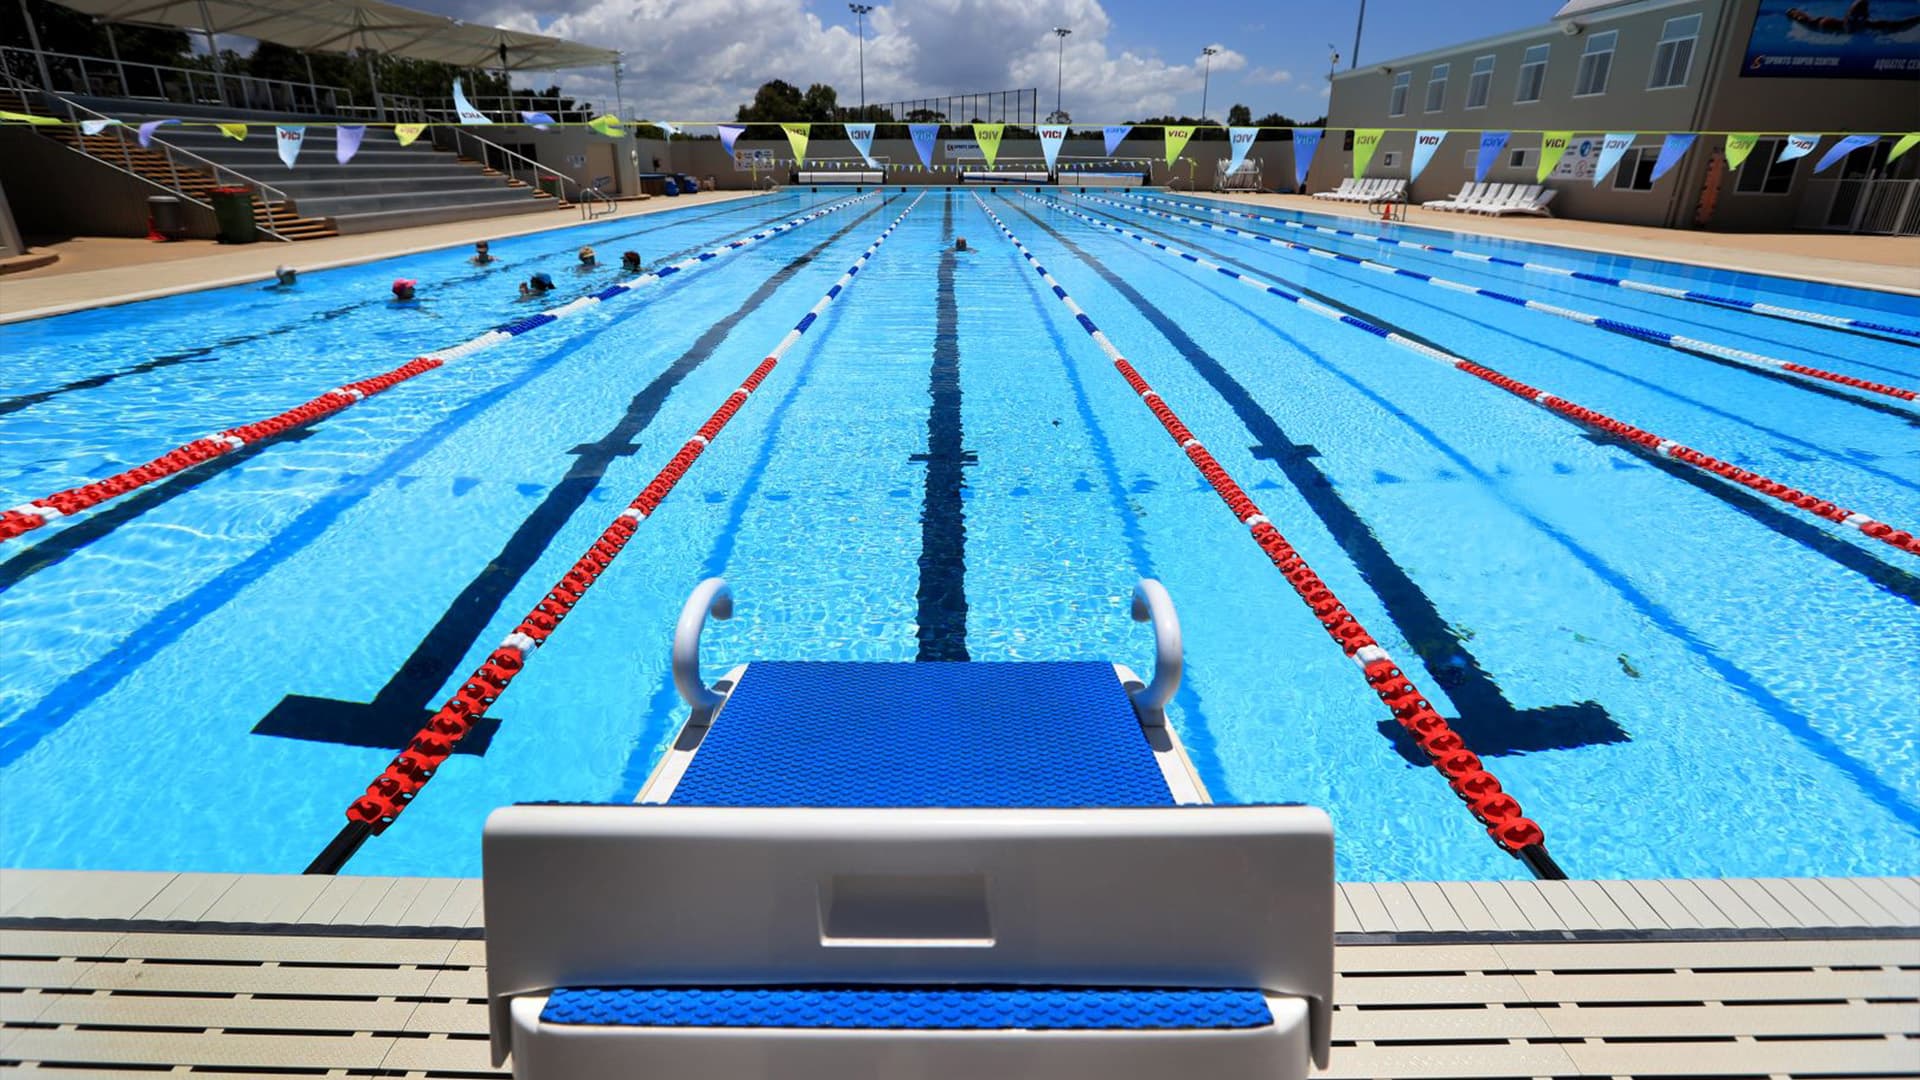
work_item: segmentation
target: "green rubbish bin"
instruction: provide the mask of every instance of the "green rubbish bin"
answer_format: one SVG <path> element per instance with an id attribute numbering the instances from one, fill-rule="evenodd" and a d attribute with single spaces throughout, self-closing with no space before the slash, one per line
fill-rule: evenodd
<path id="1" fill-rule="evenodd" d="M 559 176 L 540 176 L 538 182 L 540 190 L 558 199 L 562 196 L 561 183 Z"/>
<path id="2" fill-rule="evenodd" d="M 220 243 L 231 244 L 252 243 L 258 241 L 258 231 L 252 207 L 252 190 L 245 185 L 214 187 L 210 192 L 217 228 L 217 238 Z"/>

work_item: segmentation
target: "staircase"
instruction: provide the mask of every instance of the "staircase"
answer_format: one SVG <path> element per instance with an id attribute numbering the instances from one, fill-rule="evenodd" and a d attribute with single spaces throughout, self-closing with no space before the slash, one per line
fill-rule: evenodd
<path id="1" fill-rule="evenodd" d="M 26 88 L 0 86 L 0 109 L 67 119 L 107 115 L 124 122 L 89 137 L 71 123 L 37 130 L 76 151 L 206 207 L 214 187 L 241 183 L 251 189 L 254 220 L 271 237 L 293 241 L 558 208 L 569 204 L 474 159 L 438 150 L 425 140 L 402 148 L 390 128 L 369 128 L 355 157 L 347 165 L 337 163 L 335 128 L 310 126 L 294 168 L 287 168 L 278 157 L 273 117 L 221 117 L 250 124 L 246 140 L 231 140 L 212 127 L 170 125 L 157 131 L 150 147 L 139 147 L 133 131 L 143 122 L 181 114 L 151 113 L 151 102 L 95 102 L 93 107 Z"/>

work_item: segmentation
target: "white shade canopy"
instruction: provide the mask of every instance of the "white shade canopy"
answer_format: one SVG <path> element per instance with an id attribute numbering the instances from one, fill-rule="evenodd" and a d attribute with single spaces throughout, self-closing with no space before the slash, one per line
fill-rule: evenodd
<path id="1" fill-rule="evenodd" d="M 614 64 L 618 53 L 542 35 L 474 24 L 377 0 L 57 0 L 63 5 L 106 21 L 206 30 L 218 34 L 235 34 L 307 51 L 342 52 L 364 48 L 391 56 L 442 62 L 468 68 L 554 70 Z"/>

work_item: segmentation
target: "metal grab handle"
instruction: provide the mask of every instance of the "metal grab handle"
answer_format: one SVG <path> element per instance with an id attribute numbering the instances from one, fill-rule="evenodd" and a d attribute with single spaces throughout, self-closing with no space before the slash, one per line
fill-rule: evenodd
<path id="1" fill-rule="evenodd" d="M 724 700 L 724 696 L 705 685 L 700 672 L 699 657 L 700 637 L 709 615 L 722 620 L 730 619 L 734 613 L 731 588 L 723 578 L 715 577 L 704 580 L 697 585 L 683 607 L 675 628 L 672 650 L 672 672 L 677 691 L 693 710 L 695 722 L 704 723 Z"/>
<path id="2" fill-rule="evenodd" d="M 1132 692 L 1132 701 L 1147 723 L 1164 723 L 1163 709 L 1178 689 L 1183 673 L 1183 649 L 1180 625 L 1173 603 L 1166 589 L 1155 579 L 1141 579 L 1135 587 L 1132 603 L 1132 618 L 1137 622 L 1151 622 L 1154 630 L 1156 651 L 1153 678 L 1147 686 Z"/>

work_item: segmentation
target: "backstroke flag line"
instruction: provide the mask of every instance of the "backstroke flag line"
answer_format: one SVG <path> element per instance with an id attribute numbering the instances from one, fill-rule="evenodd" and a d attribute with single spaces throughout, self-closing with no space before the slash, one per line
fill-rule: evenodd
<path id="1" fill-rule="evenodd" d="M 931 169 L 933 148 L 937 139 L 941 124 L 910 124 L 909 131 L 912 142 L 924 168 Z"/>
<path id="2" fill-rule="evenodd" d="M 1443 130 L 1423 130 L 1416 133 L 1410 171 L 1409 183 L 1417 179 L 1440 147 L 1447 132 Z"/>
<path id="3" fill-rule="evenodd" d="M 1636 138 L 1636 133 L 1609 133 L 1604 137 L 1593 180 L 1593 186 L 1597 187 L 1604 182 L 1613 171 L 1627 150 L 1631 148 Z"/>
<path id="4" fill-rule="evenodd" d="M 336 130 L 336 159 L 339 164 L 346 164 L 356 155 L 362 143 L 366 130 L 365 125 L 341 125 Z"/>
<path id="5" fill-rule="evenodd" d="M 1231 156 L 1228 172 L 1230 176 L 1239 170 L 1252 146 L 1257 139 L 1260 129 L 1256 127 L 1229 127 L 1229 136 Z"/>
<path id="6" fill-rule="evenodd" d="M 1542 144 L 1540 158 L 1536 174 L 1536 183 L 1544 183 L 1549 174 L 1554 170 L 1565 155 L 1572 139 L 1573 131 L 1550 131 L 1542 133 Z"/>
<path id="7" fill-rule="evenodd" d="M 783 123 L 781 126 L 793 150 L 796 160 L 796 165 L 805 166 L 805 155 L 810 136 L 810 123 Z"/>
<path id="8" fill-rule="evenodd" d="M 1482 133 L 1476 162 L 1475 183 L 1485 182 L 1488 171 L 1504 149 L 1510 137 L 1510 131 L 1488 131 Z"/>
<path id="9" fill-rule="evenodd" d="M 1877 143 L 1880 137 L 1876 134 L 1856 134 L 1844 137 L 1819 160 L 1814 169 L 1815 174 L 1822 172 L 1854 151 Z"/>
<path id="10" fill-rule="evenodd" d="M 1058 155 L 1067 133 L 1066 126 L 1049 125 L 1039 127 L 1038 133 L 1047 168 L 1050 172 L 1055 169 Z"/>
<path id="11" fill-rule="evenodd" d="M 1353 129 L 1353 147 L 1352 170 L 1355 179 L 1362 178 L 1383 137 L 1383 129 Z"/>
<path id="12" fill-rule="evenodd" d="M 304 139 L 305 125 L 278 125 L 276 129 L 278 156 L 289 169 L 293 168 Z"/>
<path id="13" fill-rule="evenodd" d="M 1324 129 L 1316 128 L 1293 128 L 1293 150 L 1296 178 L 1296 188 L 1304 188 L 1312 160 L 1324 135 Z"/>
<path id="14" fill-rule="evenodd" d="M 1698 137 L 1690 133 L 1670 133 L 1665 138 L 1651 174 L 1651 182 L 1656 182 L 1668 171 L 1683 158 Z"/>
<path id="15" fill-rule="evenodd" d="M 1164 129 L 1166 163 L 1171 166 L 1180 155 L 1194 132 L 1194 128 L 1190 126 L 1169 126 Z"/>
<path id="16" fill-rule="evenodd" d="M 735 142 L 746 129 L 744 125 L 718 125 L 717 130 L 724 149 L 728 155 L 733 155 Z"/>
<path id="17" fill-rule="evenodd" d="M 989 170 L 995 165 L 1004 132 L 1004 123 L 974 123 L 972 126 L 975 139 L 981 150 Z"/>
<path id="18" fill-rule="evenodd" d="M 1112 157 L 1118 147 L 1125 139 L 1131 131 L 1131 125 L 1112 125 L 1103 127 L 1103 132 L 1105 144 L 1105 153 L 1107 157 Z"/>
<path id="19" fill-rule="evenodd" d="M 869 124 L 848 124 L 844 125 L 848 137 L 861 157 L 869 167 L 874 167 L 874 162 L 870 154 L 871 147 L 876 125 Z"/>
<path id="20" fill-rule="evenodd" d="M 456 78 L 453 83 L 452 96 L 460 124 L 481 125 L 492 124 L 491 120 L 470 104 L 465 95 L 461 81 Z"/>

